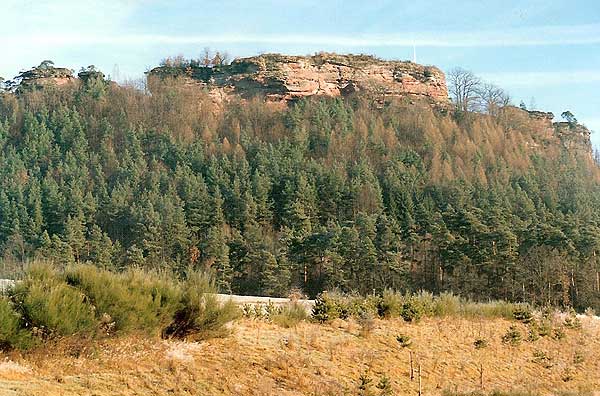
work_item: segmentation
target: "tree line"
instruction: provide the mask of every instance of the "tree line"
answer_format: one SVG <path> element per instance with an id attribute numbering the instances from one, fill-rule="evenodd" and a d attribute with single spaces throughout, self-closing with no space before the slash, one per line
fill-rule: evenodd
<path id="1" fill-rule="evenodd" d="M 202 91 L 170 79 L 148 79 L 146 89 L 108 84 L 97 74 L 78 84 L 15 94 L 0 93 L 0 250 L 5 268 L 39 257 L 61 264 L 88 262 L 117 272 L 130 267 L 159 268 L 182 273 L 188 268 L 213 270 L 221 292 L 285 297 L 294 287 L 311 296 L 330 289 L 366 294 L 385 290 L 451 292 L 479 300 L 498 298 L 542 304 L 600 308 L 600 265 L 596 254 L 600 246 L 600 201 L 598 171 L 588 156 L 566 151 L 557 143 L 540 145 L 535 126 L 523 111 L 507 108 L 486 114 L 441 112 L 424 105 L 393 101 L 382 107 L 366 97 L 305 99 L 283 109 L 263 103 L 260 99 L 218 104 Z"/>

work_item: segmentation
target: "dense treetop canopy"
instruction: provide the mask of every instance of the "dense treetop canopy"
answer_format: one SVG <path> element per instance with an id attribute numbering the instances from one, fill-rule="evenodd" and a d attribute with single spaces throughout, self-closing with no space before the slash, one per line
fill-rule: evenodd
<path id="1" fill-rule="evenodd" d="M 0 252 L 6 269 L 35 257 L 49 258 L 60 264 L 87 261 L 116 270 L 131 266 L 169 269 L 181 273 L 188 267 L 212 269 L 223 292 L 284 296 L 294 287 L 312 296 L 325 289 L 371 293 L 386 289 L 451 291 L 479 299 L 496 298 L 599 308 L 600 199 L 597 169 L 589 154 L 571 151 L 552 141 L 543 143 L 533 122 L 520 109 L 510 108 L 490 114 L 439 112 L 425 105 L 393 102 L 381 106 L 364 97 L 307 99 L 281 109 L 257 100 L 216 105 L 205 93 L 172 80 L 150 81 L 149 90 L 105 83 L 96 77 L 73 84 L 16 94 L 0 92 Z"/>

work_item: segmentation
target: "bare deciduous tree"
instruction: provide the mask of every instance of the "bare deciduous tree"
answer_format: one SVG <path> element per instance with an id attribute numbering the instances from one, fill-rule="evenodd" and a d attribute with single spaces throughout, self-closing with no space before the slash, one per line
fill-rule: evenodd
<path id="1" fill-rule="evenodd" d="M 492 115 L 498 115 L 498 110 L 510 104 L 510 97 L 502 88 L 490 83 L 482 83 L 477 91 L 477 100 L 479 104 L 479 110 Z"/>
<path id="2" fill-rule="evenodd" d="M 454 68 L 448 75 L 449 90 L 457 109 L 463 111 L 472 111 L 476 110 L 477 102 L 478 92 L 482 83 L 480 79 L 470 71 L 460 68 Z"/>

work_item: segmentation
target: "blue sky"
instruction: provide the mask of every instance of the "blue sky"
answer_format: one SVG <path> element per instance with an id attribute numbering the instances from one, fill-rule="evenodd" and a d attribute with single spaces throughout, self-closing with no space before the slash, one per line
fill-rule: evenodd
<path id="1" fill-rule="evenodd" d="M 204 47 L 224 50 L 234 56 L 248 56 L 266 52 L 308 54 L 323 50 L 339 52 L 368 53 L 391 59 L 412 59 L 415 44 L 418 63 L 437 65 L 445 71 L 459 65 L 507 89 L 516 103 L 534 104 L 537 109 L 551 111 L 558 115 L 567 108 L 590 128 L 599 131 L 591 136 L 596 146 L 600 148 L 600 0 L 548 0 L 518 1 L 506 0 L 430 1 L 376 0 L 362 1 L 295 0 L 212 1 L 192 0 L 1 0 L 2 23 L 0 27 L 0 76 L 11 79 L 21 70 L 39 64 L 41 60 L 50 59 L 58 65 L 76 69 L 93 63 L 109 75 L 117 72 L 120 79 L 141 77 L 143 72 L 168 55 L 198 56 Z"/>

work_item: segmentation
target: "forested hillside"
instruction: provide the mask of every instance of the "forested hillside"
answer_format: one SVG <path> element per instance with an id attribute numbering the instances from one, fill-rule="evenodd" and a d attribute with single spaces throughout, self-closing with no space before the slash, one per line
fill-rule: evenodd
<path id="1" fill-rule="evenodd" d="M 528 112 L 509 106 L 489 114 L 438 109 L 426 104 L 397 100 L 382 103 L 366 96 L 305 99 L 286 106 L 273 106 L 258 99 L 216 104 L 203 90 L 170 79 L 152 80 L 142 88 L 105 82 L 100 74 L 91 73 L 75 83 L 0 94 L 0 242 L 4 274 L 35 257 L 53 260 L 60 265 L 87 261 L 116 271 L 131 266 L 169 269 L 181 273 L 188 267 L 213 269 L 223 293 L 283 296 L 295 287 L 312 296 L 325 289 L 371 293 L 386 289 L 450 291 L 476 299 L 493 298 L 600 309 L 600 217 L 599 172 L 589 152 L 566 148 L 558 138 L 547 138 Z"/>

